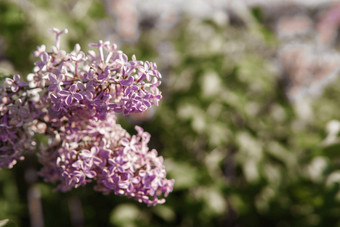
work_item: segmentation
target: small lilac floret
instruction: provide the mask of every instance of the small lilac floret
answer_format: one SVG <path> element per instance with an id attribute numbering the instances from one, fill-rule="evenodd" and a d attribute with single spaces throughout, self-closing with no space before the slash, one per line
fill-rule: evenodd
<path id="1" fill-rule="evenodd" d="M 16 74 L 13 76 L 13 80 L 12 78 L 6 78 L 6 82 L 10 85 L 12 92 L 17 92 L 21 86 L 22 87 L 23 87 L 27 85 L 26 82 L 22 81 L 20 81 L 20 75 Z"/>

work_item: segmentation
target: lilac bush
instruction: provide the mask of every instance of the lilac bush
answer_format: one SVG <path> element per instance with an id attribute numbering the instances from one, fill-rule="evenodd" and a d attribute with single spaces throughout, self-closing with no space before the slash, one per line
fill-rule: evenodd
<path id="1" fill-rule="evenodd" d="M 0 106 L 1 115 L 0 122 L 0 168 L 12 168 L 18 160 L 22 160 L 26 152 L 36 152 L 42 167 L 40 174 L 46 181 L 57 184 L 57 190 L 66 191 L 85 185 L 90 182 L 94 183 L 94 189 L 107 194 L 112 192 L 117 195 L 127 196 L 149 205 L 162 204 L 173 188 L 174 180 L 167 179 L 162 157 L 158 156 L 157 151 L 153 149 L 149 151 L 148 144 L 151 135 L 136 125 L 137 134 L 132 136 L 116 122 L 116 114 L 121 112 L 125 115 L 133 113 L 141 113 L 153 106 L 157 106 L 162 96 L 158 88 L 161 82 L 161 76 L 155 63 L 139 61 L 133 55 L 131 60 L 112 43 L 100 41 L 88 45 L 98 51 L 91 50 L 86 53 L 82 51 L 80 45 L 76 44 L 73 51 L 68 53 L 60 48 L 60 38 L 67 30 L 51 29 L 56 37 L 56 43 L 48 52 L 45 45 L 39 46 L 33 54 L 39 59 L 35 64 L 34 70 L 27 78 L 27 83 L 21 80 L 20 75 L 15 75 L 2 81 L 0 88 L 1 97 Z M 44 144 L 35 140 L 37 134 L 46 136 L 48 142 Z"/>

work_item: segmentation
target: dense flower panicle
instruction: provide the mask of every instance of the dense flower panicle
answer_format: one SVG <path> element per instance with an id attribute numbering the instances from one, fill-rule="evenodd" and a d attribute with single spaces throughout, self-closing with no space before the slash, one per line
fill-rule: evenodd
<path id="1" fill-rule="evenodd" d="M 158 105 L 159 100 L 162 98 L 161 93 L 158 88 L 161 76 L 155 63 L 138 61 L 134 55 L 131 60 L 121 51 L 117 49 L 116 45 L 109 42 L 100 41 L 97 43 L 91 43 L 90 46 L 98 49 L 98 55 L 92 50 L 85 54 L 77 43 L 71 54 L 59 49 L 59 41 L 57 41 L 56 46 L 52 47 L 52 52 L 47 52 L 44 45 L 39 47 L 33 54 L 41 59 L 35 63 L 36 67 L 32 80 L 37 87 L 43 88 L 48 87 L 48 93 L 53 107 L 49 110 L 56 112 L 60 115 L 72 118 L 70 112 L 74 113 L 74 107 L 81 107 L 82 111 L 88 111 L 92 112 L 94 117 L 102 118 L 108 112 L 122 112 L 126 114 L 142 112 L 154 105 Z M 63 32 L 54 30 L 57 36 Z"/>
<path id="2" fill-rule="evenodd" d="M 90 125 L 84 126 L 83 130 L 78 131 L 82 140 L 75 142 L 74 138 L 64 141 L 61 147 L 58 151 L 58 155 L 51 159 L 47 156 L 40 161 L 45 164 L 40 174 L 47 180 L 54 183 L 59 182 L 58 190 L 66 191 L 85 185 L 89 182 L 95 182 L 95 189 L 107 193 L 113 192 L 118 195 L 124 195 L 145 203 L 149 205 L 155 205 L 165 202 L 164 198 L 158 198 L 163 195 L 166 197 L 172 190 L 174 181 L 166 179 L 166 172 L 163 163 L 162 157 L 159 157 L 156 150 L 149 150 L 147 145 L 151 136 L 136 125 L 137 135 L 130 136 L 121 126 L 115 123 L 115 119 L 111 114 L 110 121 L 90 121 Z M 59 171 L 55 175 L 55 169 Z"/>
<path id="3" fill-rule="evenodd" d="M 46 51 L 46 46 L 42 45 L 32 54 L 39 59 L 35 64 L 34 72 L 28 75 L 27 83 L 21 80 L 19 75 L 4 79 L 0 85 L 0 168 L 12 168 L 18 160 L 22 160 L 26 152 L 36 150 L 39 162 L 43 165 L 40 175 L 47 181 L 58 185 L 57 190 L 65 191 L 85 185 L 90 182 L 95 184 L 94 188 L 98 191 L 131 197 L 138 201 L 151 205 L 163 203 L 164 199 L 173 188 L 174 180 L 167 180 L 162 157 L 158 156 L 156 149 L 149 150 L 148 145 L 150 135 L 136 125 L 137 135 L 132 136 L 117 123 L 115 114 L 121 112 L 125 114 L 138 113 L 145 111 L 153 105 L 157 105 L 162 96 L 158 88 L 161 76 L 155 63 L 138 61 L 134 55 L 131 60 L 112 43 L 100 41 L 89 45 L 99 50 L 96 52 L 91 50 L 86 54 L 82 51 L 80 46 L 76 44 L 73 51 L 69 53 L 60 49 L 60 38 L 67 30 L 51 29 L 56 36 L 56 43 L 50 51 Z M 36 136 L 45 138 L 36 141 Z"/>
<path id="4" fill-rule="evenodd" d="M 30 114 L 33 105 L 28 102 L 27 92 L 25 92 L 26 83 L 20 80 L 20 75 L 14 75 L 13 78 L 5 78 L 0 85 L 0 92 L 1 96 L 0 103 L 0 168 L 12 168 L 16 164 L 18 160 L 23 160 L 23 151 L 31 149 L 31 135 L 29 132 L 27 123 L 31 121 Z"/>

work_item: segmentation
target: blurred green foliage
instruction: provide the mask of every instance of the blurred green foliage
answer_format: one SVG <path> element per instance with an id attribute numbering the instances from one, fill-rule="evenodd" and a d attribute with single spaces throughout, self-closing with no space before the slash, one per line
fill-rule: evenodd
<path id="1" fill-rule="evenodd" d="M 254 31 L 244 24 L 220 24 L 213 20 L 202 20 L 183 17 L 180 23 L 166 32 L 153 29 L 142 30 L 140 38 L 136 43 L 121 43 L 121 49 L 142 59 L 156 61 L 163 75 L 163 98 L 152 121 L 138 122 L 152 135 L 151 144 L 164 157 L 169 178 L 176 180 L 174 192 L 170 194 L 165 204 L 155 207 L 147 207 L 130 200 L 113 195 L 105 196 L 93 191 L 90 185 L 67 193 L 53 192 L 53 185 L 33 183 L 41 192 L 44 220 L 46 226 L 71 226 L 70 201 L 80 201 L 85 226 L 299 226 L 340 226 L 340 192 L 339 188 L 340 174 L 340 141 L 337 134 L 331 142 L 324 143 L 331 133 L 325 128 L 330 120 L 339 120 L 340 80 L 329 86 L 321 97 L 307 103 L 295 105 L 287 101 L 279 72 L 275 62 L 277 42 L 273 33 L 262 24 L 261 9 L 255 8 L 252 12 L 258 25 Z M 6 0 L 0 3 L 0 23 L 1 57 L 9 61 L 18 72 L 27 73 L 34 67 L 30 56 L 38 42 L 45 42 L 45 30 L 33 19 L 32 12 L 24 11 L 16 4 Z M 71 33 L 65 38 L 70 50 L 77 41 L 86 48 L 85 44 L 100 37 L 100 29 L 96 28 L 102 19 L 108 16 L 101 1 L 92 1 L 87 14 L 80 17 L 67 11 L 67 1 L 59 1 L 60 5 L 47 1 L 34 1 L 34 13 L 54 12 L 44 26 L 65 25 Z M 13 170 L 0 170 L 0 220 L 7 219 L 19 226 L 29 223 L 27 192 L 32 185 L 24 178 L 27 168 L 40 169 L 35 160 L 29 157 L 27 161 L 17 164 Z M 119 120 L 132 133 L 133 126 L 130 118 Z M 300 112 L 301 108 L 307 108 L 309 115 Z"/>
<path id="2" fill-rule="evenodd" d="M 30 72 L 32 64 L 27 64 L 31 54 L 31 50 L 35 48 L 38 42 L 37 41 L 32 33 L 29 29 L 30 24 L 26 17 L 24 12 L 18 7 L 13 3 L 7 3 L 5 0 L 0 3 L 0 18 L 1 42 L 0 51 L 4 53 L 0 53 L 1 58 L 5 57 L 12 62 L 15 68 L 22 72 Z"/>

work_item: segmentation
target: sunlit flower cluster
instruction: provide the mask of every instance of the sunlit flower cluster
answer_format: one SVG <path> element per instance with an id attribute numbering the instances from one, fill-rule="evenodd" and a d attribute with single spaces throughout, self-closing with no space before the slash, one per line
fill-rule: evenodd
<path id="1" fill-rule="evenodd" d="M 165 201 L 161 196 L 167 196 L 172 190 L 174 181 L 167 179 L 162 157 L 158 156 L 157 150 L 149 150 L 148 145 L 150 135 L 141 128 L 136 125 L 137 135 L 132 136 L 116 123 L 116 113 L 130 114 L 143 112 L 152 106 L 157 104 L 162 97 L 159 88 L 161 76 L 155 63 L 139 61 L 133 55 L 131 60 L 113 44 L 101 41 L 88 44 L 98 51 L 90 50 L 85 54 L 77 43 L 73 51 L 69 53 L 60 49 L 60 37 L 66 30 L 51 29 L 56 36 L 56 43 L 49 52 L 44 45 L 38 47 L 33 56 L 40 58 L 35 64 L 34 72 L 27 76 L 28 83 L 21 81 L 19 75 L 3 80 L 1 86 L 0 117 L 0 168 L 12 168 L 17 161 L 23 159 L 25 153 L 38 150 L 39 161 L 43 166 L 39 174 L 47 181 L 58 184 L 58 190 L 66 191 L 85 185 L 89 182 L 95 182 L 95 190 L 127 196 L 150 205 L 156 205 Z M 47 142 L 35 141 L 35 135 L 39 135 L 45 138 Z"/>

